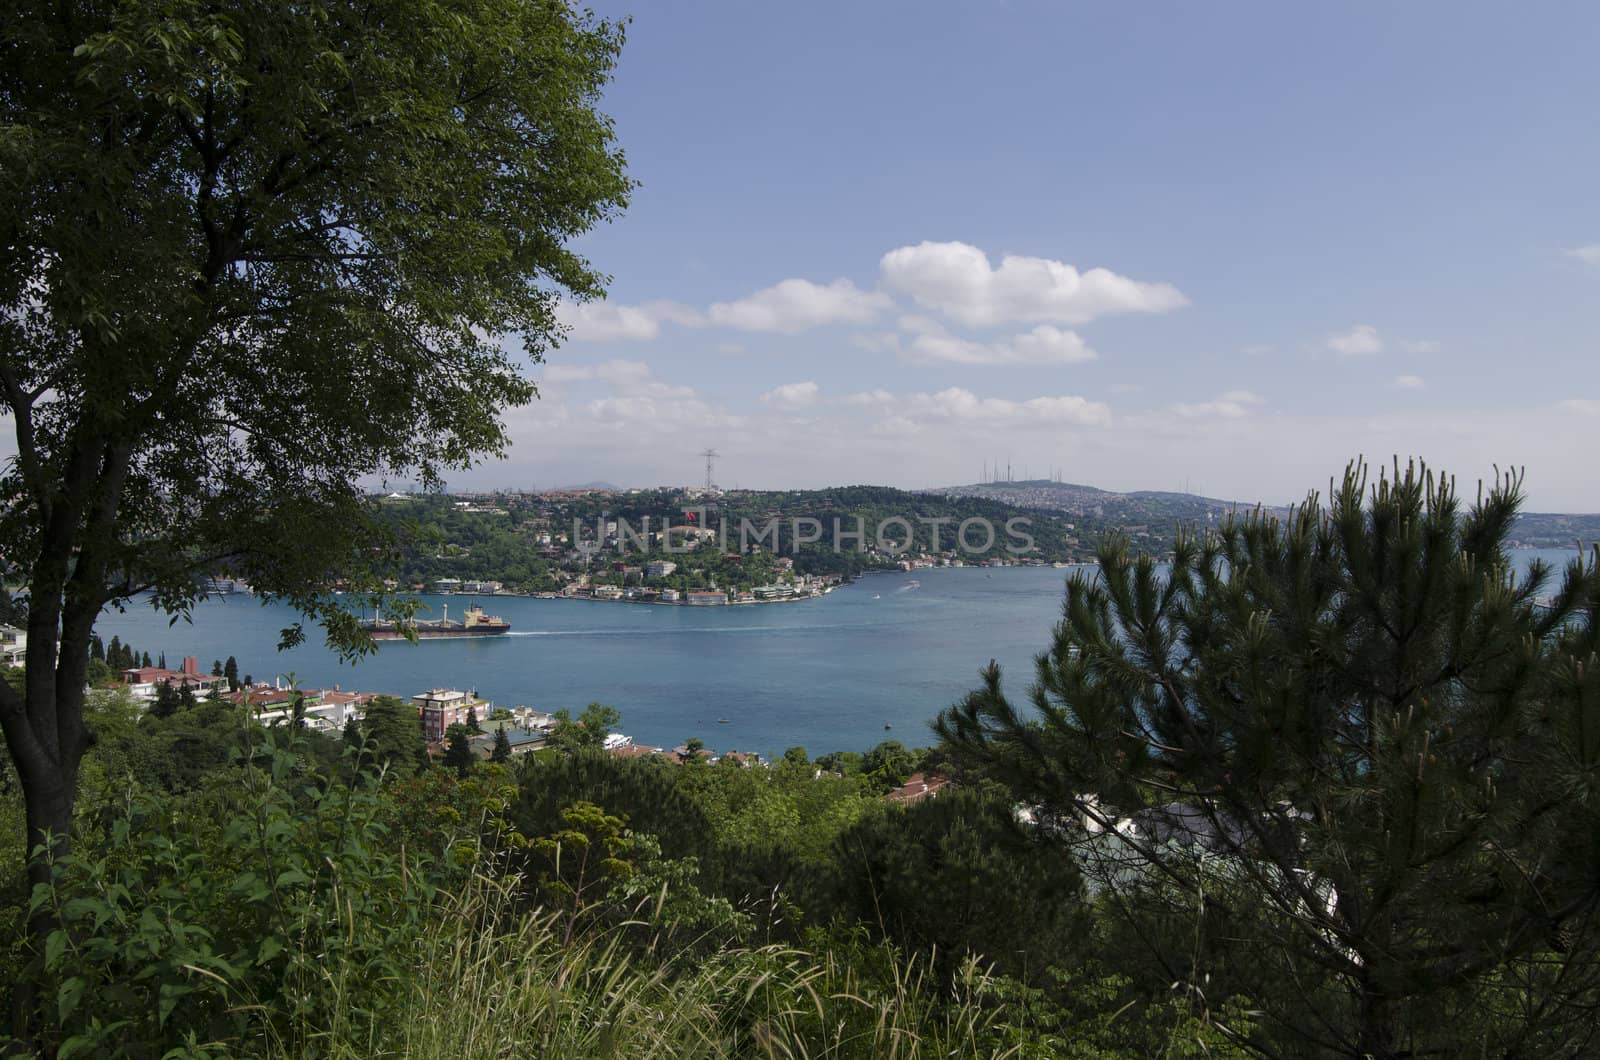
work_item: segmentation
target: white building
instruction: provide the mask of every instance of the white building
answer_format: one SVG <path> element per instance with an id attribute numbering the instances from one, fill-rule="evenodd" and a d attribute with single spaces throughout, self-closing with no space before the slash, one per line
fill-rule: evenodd
<path id="1" fill-rule="evenodd" d="M 18 627 L 0 623 L 0 663 L 16 666 L 23 666 L 26 660 L 27 631 Z"/>

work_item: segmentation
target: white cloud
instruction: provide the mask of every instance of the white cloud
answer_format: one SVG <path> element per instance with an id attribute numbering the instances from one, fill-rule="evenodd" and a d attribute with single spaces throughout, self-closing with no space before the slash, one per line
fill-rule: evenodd
<path id="1" fill-rule="evenodd" d="M 1569 399 L 1558 402 L 1558 407 L 1566 411 L 1585 416 L 1595 417 L 1600 416 L 1600 400 L 1592 399 Z"/>
<path id="2" fill-rule="evenodd" d="M 952 387 L 933 393 L 915 393 L 901 400 L 900 404 L 904 413 L 917 417 L 1006 424 L 1033 422 L 1105 427 L 1111 420 L 1110 408 L 1104 404 L 1076 396 L 1041 397 L 1020 401 L 997 398 L 981 398 L 964 388 Z"/>
<path id="3" fill-rule="evenodd" d="M 880 292 L 862 291 L 848 280 L 840 279 L 825 286 L 802 279 L 787 279 L 739 300 L 712 304 L 705 315 L 710 324 L 743 330 L 792 334 L 816 326 L 840 323 L 862 323 L 892 307 L 892 301 Z"/>
<path id="4" fill-rule="evenodd" d="M 1586 264 L 1600 266 L 1600 242 L 1590 244 L 1566 250 L 1565 254 Z"/>
<path id="5" fill-rule="evenodd" d="M 693 387 L 668 383 L 656 378 L 649 365 L 641 361 L 625 360 L 613 360 L 593 365 L 549 365 L 545 367 L 544 382 L 555 385 L 588 382 L 606 383 L 616 394 L 626 397 L 656 400 L 681 400 L 693 398 L 697 395 Z"/>
<path id="6" fill-rule="evenodd" d="M 894 332 L 862 332 L 851 335 L 851 343 L 859 348 L 871 353 L 897 353 L 901 348 L 900 336 Z"/>
<path id="7" fill-rule="evenodd" d="M 897 394 L 882 388 L 848 394 L 838 402 L 847 406 L 881 409 L 892 414 L 886 421 L 925 422 L 932 420 L 953 421 L 987 425 L 1058 424 L 1099 427 L 1111 423 L 1111 412 L 1107 405 L 1077 396 L 1051 396 L 1020 400 L 980 397 L 965 388 L 951 387 L 940 391 Z"/>
<path id="8" fill-rule="evenodd" d="M 1005 340 L 978 342 L 950 334 L 938 322 L 926 317 L 910 316 L 901 319 L 901 326 L 913 336 L 902 348 L 896 343 L 902 359 L 915 362 L 941 362 L 978 365 L 1040 364 L 1071 364 L 1095 359 L 1097 355 L 1077 333 L 1045 324 Z"/>
<path id="9" fill-rule="evenodd" d="M 1413 390 L 1420 390 L 1425 388 L 1425 382 L 1422 377 L 1410 374 L 1398 376 L 1392 381 L 1391 386 L 1396 389 Z"/>
<path id="10" fill-rule="evenodd" d="M 616 386 L 625 386 L 650 380 L 653 374 L 649 365 L 641 361 L 623 360 L 612 360 L 603 363 L 583 365 L 547 364 L 544 368 L 544 381 L 553 384 L 594 381 L 604 382 Z"/>
<path id="11" fill-rule="evenodd" d="M 1383 352 L 1384 342 L 1373 326 L 1363 324 L 1356 326 L 1348 332 L 1329 337 L 1326 342 L 1327 348 L 1343 356 L 1356 356 L 1371 355 Z"/>
<path id="12" fill-rule="evenodd" d="M 849 405 L 883 405 L 893 403 L 896 399 L 896 395 L 889 391 L 881 388 L 870 391 L 858 392 L 850 394 L 841 399 L 842 403 Z"/>
<path id="13" fill-rule="evenodd" d="M 556 318 L 570 329 L 569 338 L 574 341 L 643 340 L 657 338 L 663 321 L 693 326 L 701 322 L 700 314 L 688 306 L 665 299 L 636 305 L 609 304 L 604 302 L 559 303 L 556 310 Z"/>
<path id="14" fill-rule="evenodd" d="M 884 285 L 906 294 L 926 308 L 933 309 L 970 326 L 987 326 L 1016 321 L 1080 324 L 1107 314 L 1126 312 L 1162 312 L 1188 304 L 1185 296 L 1171 285 L 1136 281 L 1099 267 L 1082 272 L 1067 263 L 1038 257 L 1006 256 L 995 269 L 982 249 L 960 242 L 925 242 L 889 251 L 879 262 Z"/>
<path id="15" fill-rule="evenodd" d="M 1192 403 L 1177 403 L 1170 406 L 1172 412 L 1185 419 L 1242 419 L 1249 415 L 1250 407 L 1262 403 L 1263 398 L 1251 391 L 1240 388 L 1225 392 L 1212 401 Z"/>
<path id="16" fill-rule="evenodd" d="M 782 384 L 761 395 L 761 402 L 783 410 L 798 410 L 815 404 L 819 394 L 819 385 L 811 381 Z"/>

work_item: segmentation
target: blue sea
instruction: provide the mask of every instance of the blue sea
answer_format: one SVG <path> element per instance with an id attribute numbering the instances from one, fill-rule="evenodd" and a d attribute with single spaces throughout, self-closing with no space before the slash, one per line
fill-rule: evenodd
<path id="1" fill-rule="evenodd" d="M 695 735 L 716 751 L 753 750 L 770 756 L 800 745 L 814 755 L 836 750 L 861 750 L 890 737 L 914 747 L 932 742 L 929 720 L 977 686 L 979 672 L 992 658 L 1001 664 L 1009 693 L 1023 699 L 1032 680 L 1034 656 L 1047 649 L 1068 576 L 1094 568 L 947 568 L 868 576 L 823 598 L 779 604 L 699 607 L 497 597 L 479 599 L 488 611 L 508 619 L 514 632 L 499 637 L 382 643 L 375 654 L 345 664 L 308 628 L 308 643 L 280 654 L 275 648 L 280 630 L 296 619 L 291 610 L 246 596 L 216 597 L 197 606 L 190 622 L 176 622 L 138 601 L 103 616 L 96 630 L 107 643 L 115 635 L 154 657 L 164 652 L 174 668 L 183 655 L 197 655 L 204 669 L 230 655 L 257 681 L 291 674 L 303 686 L 379 691 L 405 697 L 437 687 L 473 689 L 496 704 L 552 711 L 601 701 L 621 711 L 621 730 L 643 744 L 674 746 Z M 1536 556 L 1560 567 L 1578 553 L 1532 549 L 1515 554 L 1523 565 Z M 447 604 L 456 615 L 471 601 L 458 597 L 423 597 L 436 617 Z"/>

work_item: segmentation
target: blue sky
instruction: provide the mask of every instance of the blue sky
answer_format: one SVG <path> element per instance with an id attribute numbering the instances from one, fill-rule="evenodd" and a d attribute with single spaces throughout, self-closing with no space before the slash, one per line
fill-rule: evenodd
<path id="1" fill-rule="evenodd" d="M 607 105 L 640 188 L 623 219 L 582 240 L 582 250 L 614 279 L 607 302 L 569 309 L 572 336 L 541 365 L 542 400 L 511 415 L 511 456 L 451 481 L 453 486 L 550 486 L 599 478 L 630 486 L 696 482 L 702 447 L 721 449 L 720 484 L 762 488 L 869 482 L 915 487 L 977 480 L 985 459 L 1115 489 L 1191 487 L 1215 496 L 1285 502 L 1327 482 L 1353 456 L 1419 455 L 1469 484 L 1499 465 L 1526 465 L 1532 508 L 1600 511 L 1600 477 L 1591 470 L 1600 441 L 1600 178 L 1600 6 L 1589 4 L 1097 4 L 1014 0 L 1008 3 L 673 3 L 609 0 L 597 12 L 632 20 Z"/>

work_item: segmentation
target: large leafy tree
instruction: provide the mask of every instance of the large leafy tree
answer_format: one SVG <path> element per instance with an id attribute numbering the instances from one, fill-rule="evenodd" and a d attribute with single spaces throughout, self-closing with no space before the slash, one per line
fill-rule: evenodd
<path id="1" fill-rule="evenodd" d="M 958 756 L 994 774 L 1076 841 L 1107 902 L 1169 959 L 1165 979 L 1215 974 L 1269 1011 L 1258 1045 L 1284 1053 L 1387 1057 L 1477 1051 L 1575 1056 L 1592 1048 L 1600 863 L 1600 669 L 1595 566 L 1575 563 L 1559 581 L 1540 563 L 1520 578 L 1506 554 L 1521 478 L 1507 475 L 1464 511 L 1449 480 L 1399 464 L 1370 488 L 1365 467 L 1352 466 L 1325 506 L 1315 497 L 1282 520 L 1258 513 L 1179 546 L 1168 569 L 1116 542 L 1102 550 L 1099 575 L 1073 578 L 1050 651 L 1039 659 L 1030 713 L 1008 700 L 993 666 L 982 688 L 940 718 L 939 729 Z"/>
<path id="2" fill-rule="evenodd" d="M 30 844 L 67 835 L 79 763 L 91 740 L 81 708 L 91 632 L 101 609 L 148 588 L 162 606 L 180 611 L 204 593 L 202 575 L 224 569 L 321 619 L 338 647 L 360 650 L 357 621 L 317 594 L 333 578 L 372 575 L 388 554 L 374 538 L 362 484 L 393 475 L 429 482 L 505 445 L 501 411 L 534 395 L 506 341 L 531 362 L 560 337 L 556 299 L 597 297 L 604 281 L 568 242 L 621 209 L 630 189 L 608 120 L 595 109 L 621 44 L 621 29 L 553 0 L 486 0 L 276 3 L 269 0 L 19 0 L 0 11 L 0 404 L 14 427 L 16 450 L 0 475 L 0 556 L 30 593 L 26 689 L 0 688 L 0 721 L 26 797 Z"/>

